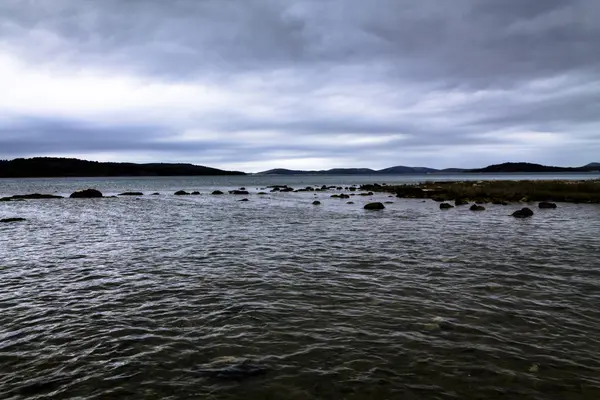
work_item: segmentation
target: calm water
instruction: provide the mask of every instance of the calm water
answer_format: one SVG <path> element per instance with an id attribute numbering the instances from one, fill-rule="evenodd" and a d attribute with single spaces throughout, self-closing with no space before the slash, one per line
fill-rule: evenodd
<path id="1" fill-rule="evenodd" d="M 434 201 L 388 198 L 385 194 L 341 200 L 330 198 L 331 193 L 271 193 L 261 197 L 254 193 L 268 184 L 281 183 L 302 187 L 311 184 L 341 184 L 382 182 L 382 177 L 248 177 L 0 180 L 0 196 L 35 192 L 68 194 L 77 189 L 95 186 L 107 195 L 136 190 L 148 194 L 139 198 L 37 200 L 0 203 L 0 218 L 23 216 L 28 221 L 0 225 L 0 398 L 5 399 L 600 399 L 600 205 L 560 204 L 557 210 L 538 210 L 532 219 L 520 220 L 507 216 L 523 205 L 491 206 L 479 214 L 460 207 L 442 213 Z M 211 189 L 244 186 L 253 193 L 248 196 L 210 196 Z M 362 204 L 371 201 L 394 201 L 382 212 L 362 210 Z M 421 180 L 429 177 L 383 177 L 386 183 Z M 172 196 L 179 189 L 202 191 L 201 196 Z M 314 198 L 323 203 L 313 207 Z"/>

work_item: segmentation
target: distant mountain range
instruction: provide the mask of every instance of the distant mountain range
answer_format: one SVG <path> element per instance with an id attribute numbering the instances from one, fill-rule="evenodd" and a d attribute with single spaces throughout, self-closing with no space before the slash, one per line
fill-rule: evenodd
<path id="1" fill-rule="evenodd" d="M 259 175 L 303 175 L 307 174 L 314 175 L 368 175 L 413 174 L 433 174 L 456 173 L 520 173 L 561 172 L 592 172 L 600 170 L 600 163 L 591 163 L 581 167 L 564 167 L 546 166 L 538 164 L 528 163 L 502 163 L 504 164 L 491 165 L 484 168 L 476 169 L 462 169 L 458 168 L 436 169 L 423 167 L 396 166 L 378 170 L 363 168 L 340 168 L 325 170 L 305 170 L 273 169 L 257 173 Z"/>
<path id="2" fill-rule="evenodd" d="M 28 159 L 0 160 L 0 178 L 51 177 L 105 177 L 128 176 L 189 176 L 212 175 L 246 175 L 243 171 L 227 171 L 208 167 L 189 164 L 152 163 L 146 164 L 103 162 L 90 161 L 68 158 L 37 157 Z M 581 167 L 559 167 L 528 163 L 507 163 L 492 165 L 478 169 L 461 169 L 457 168 L 437 169 L 421 167 L 396 166 L 379 170 L 364 168 L 339 168 L 313 171 L 282 169 L 276 169 L 260 172 L 254 175 L 300 175 L 304 174 L 317 175 L 382 175 L 415 174 L 472 173 L 526 173 L 555 172 L 600 172 L 600 163 L 594 162 Z"/>
<path id="3" fill-rule="evenodd" d="M 189 164 L 176 164 L 158 163 L 142 164 L 87 161 L 71 158 L 38 157 L 28 159 L 0 160 L 0 178 L 50 177 L 105 177 L 128 176 L 187 176 L 210 175 L 245 175 L 245 173 L 236 171 L 226 171 L 214 168 Z"/>

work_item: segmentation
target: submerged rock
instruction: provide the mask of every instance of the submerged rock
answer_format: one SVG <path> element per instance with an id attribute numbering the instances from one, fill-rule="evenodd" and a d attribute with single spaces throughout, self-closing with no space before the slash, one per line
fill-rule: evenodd
<path id="1" fill-rule="evenodd" d="M 151 194 L 153 196 L 161 195 L 159 194 L 161 193 L 156 192 Z"/>
<path id="2" fill-rule="evenodd" d="M 257 195 L 267 195 L 267 193 L 265 192 L 258 192 Z"/>
<path id="3" fill-rule="evenodd" d="M 0 219 L 0 223 L 4 223 L 17 222 L 26 221 L 26 219 L 24 218 L 16 217 L 12 217 L 14 218 L 10 218 Z"/>
<path id="4" fill-rule="evenodd" d="M 197 371 L 202 375 L 213 379 L 230 380 L 239 380 L 262 375 L 266 374 L 270 369 L 264 365 L 248 360 L 243 361 L 227 365 L 209 365 L 208 368 L 202 368 Z"/>
<path id="5" fill-rule="evenodd" d="M 99 198 L 103 197 L 103 194 L 99 191 L 95 189 L 88 189 L 82 190 L 74 192 L 70 196 L 70 198 Z"/>
<path id="6" fill-rule="evenodd" d="M 540 202 L 538 206 L 541 209 L 552 209 L 557 208 L 557 205 L 555 203 L 547 202 Z"/>
<path id="7" fill-rule="evenodd" d="M 483 206 L 477 204 L 473 204 L 470 208 L 471 211 L 484 211 L 486 208 Z"/>
<path id="8" fill-rule="evenodd" d="M 188 195 L 191 194 L 183 190 L 180 190 L 176 192 L 175 191 L 174 195 Z"/>
<path id="9" fill-rule="evenodd" d="M 211 193 L 213 195 L 221 195 L 225 194 L 223 192 L 219 190 L 216 190 Z"/>
<path id="10" fill-rule="evenodd" d="M 395 202 L 391 201 L 385 201 L 384 204 L 392 204 Z"/>
<path id="11" fill-rule="evenodd" d="M 356 204 L 352 201 L 348 201 L 348 202 L 345 203 L 347 204 Z"/>
<path id="12" fill-rule="evenodd" d="M 448 203 L 441 203 L 439 207 L 441 209 L 448 209 L 453 208 L 455 207 Z"/>
<path id="13" fill-rule="evenodd" d="M 248 195 L 249 193 L 248 191 L 244 190 L 233 190 L 229 191 L 230 194 L 239 195 Z"/>
<path id="14" fill-rule="evenodd" d="M 373 203 L 369 203 L 364 206 L 364 209 L 367 210 L 380 210 L 385 209 L 385 205 L 380 202 L 375 202 Z"/>
<path id="15" fill-rule="evenodd" d="M 200 195 L 200 192 L 198 191 L 194 191 L 190 194 L 193 195 Z"/>
<path id="16" fill-rule="evenodd" d="M 321 203 L 321 202 L 316 200 L 311 204 L 316 205 L 320 205 Z"/>
<path id="17" fill-rule="evenodd" d="M 533 216 L 534 214 L 532 210 L 526 207 L 516 211 L 512 214 L 513 217 L 518 218 L 525 218 Z"/>
<path id="18" fill-rule="evenodd" d="M 141 192 L 123 192 L 125 193 L 120 193 L 119 196 L 141 196 L 145 194 Z"/>

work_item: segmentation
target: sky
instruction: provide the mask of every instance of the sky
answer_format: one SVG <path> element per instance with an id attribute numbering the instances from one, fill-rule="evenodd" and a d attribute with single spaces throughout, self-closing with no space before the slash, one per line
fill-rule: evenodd
<path id="1" fill-rule="evenodd" d="M 600 1 L 590 0 L 102 0 L 0 0 L 0 159 L 40 156 L 74 157 L 98 161 L 181 162 L 252 172 L 274 168 L 323 169 L 349 167 L 384 168 L 397 165 L 470 168 L 511 161 L 524 161 L 563 166 L 580 166 L 600 159 Z"/>

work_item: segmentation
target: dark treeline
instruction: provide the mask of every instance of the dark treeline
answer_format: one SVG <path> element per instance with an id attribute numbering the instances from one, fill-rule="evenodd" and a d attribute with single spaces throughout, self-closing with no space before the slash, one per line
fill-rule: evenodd
<path id="1" fill-rule="evenodd" d="M 28 159 L 0 160 L 0 177 L 4 178 L 27 177 L 103 177 L 126 176 L 186 176 L 209 175 L 244 175 L 244 172 L 226 171 L 214 168 L 189 164 L 177 164 L 155 163 L 145 164 L 102 162 L 90 161 L 68 158 L 37 157 Z"/>

